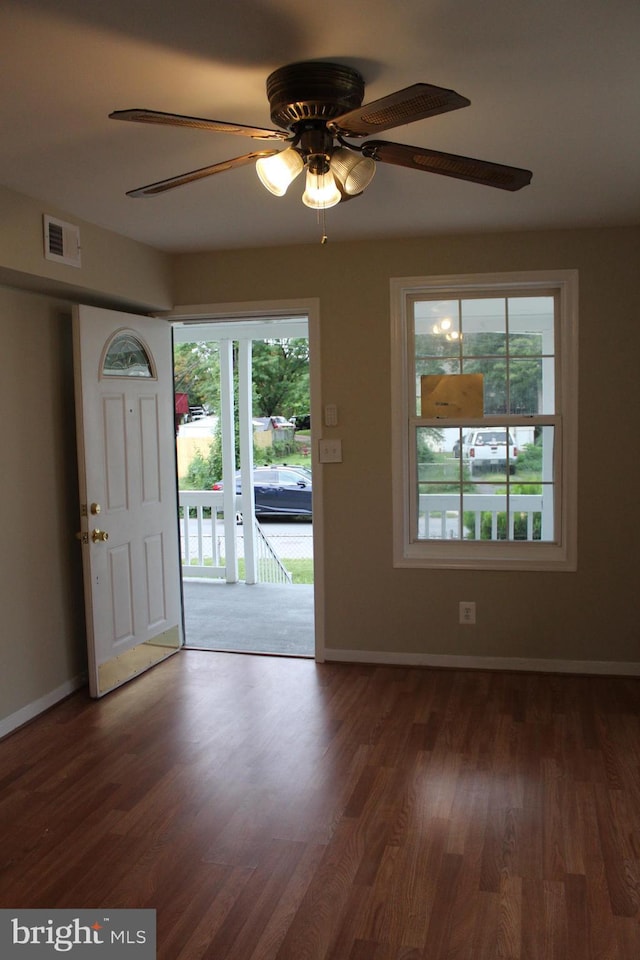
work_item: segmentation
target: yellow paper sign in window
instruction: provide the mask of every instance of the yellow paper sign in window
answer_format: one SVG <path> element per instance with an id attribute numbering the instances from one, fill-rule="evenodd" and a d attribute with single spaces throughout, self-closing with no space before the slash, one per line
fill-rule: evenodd
<path id="1" fill-rule="evenodd" d="M 421 417 L 428 418 L 456 419 L 463 418 L 478 418 L 483 416 L 483 374 L 461 374 L 445 375 L 421 375 Z"/>

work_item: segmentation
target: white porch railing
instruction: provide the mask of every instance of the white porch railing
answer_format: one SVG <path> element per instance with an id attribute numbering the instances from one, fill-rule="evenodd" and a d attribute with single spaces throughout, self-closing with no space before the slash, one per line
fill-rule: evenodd
<path id="1" fill-rule="evenodd" d="M 180 527 L 181 561 L 183 576 L 213 579 L 224 579 L 232 583 L 238 579 L 235 561 L 235 556 L 244 556 L 244 533 L 235 536 L 240 542 L 238 551 L 229 549 L 226 543 L 222 491 L 179 491 L 179 505 L 181 509 Z M 253 541 L 258 581 L 270 583 L 292 583 L 292 577 L 263 531 L 259 523 L 255 521 Z M 236 499 L 236 509 L 239 515 L 241 509 L 241 499 L 238 495 Z"/>
<path id="2" fill-rule="evenodd" d="M 482 514 L 491 513 L 491 540 L 498 540 L 498 515 L 506 513 L 507 503 L 505 495 L 493 494 L 464 494 L 461 507 L 460 495 L 455 494 L 419 494 L 419 536 L 426 539 L 457 539 L 465 537 L 463 513 L 473 512 L 474 518 L 474 537 L 479 541 L 481 534 Z M 534 519 L 536 514 L 541 516 L 541 540 L 553 540 L 553 517 L 548 515 L 548 507 L 551 500 L 551 490 L 545 499 L 542 494 L 514 494 L 509 496 L 507 538 L 513 541 L 516 515 L 526 517 L 527 540 L 534 540 Z"/>

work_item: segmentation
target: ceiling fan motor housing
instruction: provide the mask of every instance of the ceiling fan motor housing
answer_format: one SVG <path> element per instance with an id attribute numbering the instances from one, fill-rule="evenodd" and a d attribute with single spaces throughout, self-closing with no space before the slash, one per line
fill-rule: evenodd
<path id="1" fill-rule="evenodd" d="M 303 62 L 282 67 L 275 71 L 267 78 L 266 87 L 271 110 L 271 121 L 284 129 L 297 130 L 299 125 L 305 121 L 328 121 L 360 106 L 364 98 L 365 84 L 361 75 L 355 70 L 347 66 L 328 62 Z"/>

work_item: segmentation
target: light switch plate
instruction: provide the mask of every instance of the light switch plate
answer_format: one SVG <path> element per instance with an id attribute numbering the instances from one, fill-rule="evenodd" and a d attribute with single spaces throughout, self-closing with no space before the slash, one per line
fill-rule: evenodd
<path id="1" fill-rule="evenodd" d="M 340 439 L 321 439 L 319 442 L 319 460 L 321 463 L 342 462 L 342 444 Z"/>

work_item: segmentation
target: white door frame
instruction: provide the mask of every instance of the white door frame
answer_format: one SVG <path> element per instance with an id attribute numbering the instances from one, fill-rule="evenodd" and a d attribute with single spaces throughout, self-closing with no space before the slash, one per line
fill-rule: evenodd
<path id="1" fill-rule="evenodd" d="M 313 535 L 314 573 L 314 612 L 315 658 L 318 663 L 325 660 L 324 571 L 323 481 L 322 468 L 317 456 L 318 440 L 321 435 L 321 420 L 320 313 L 320 302 L 318 298 L 301 299 L 292 300 L 258 301 L 206 304 L 184 305 L 175 306 L 172 311 L 155 314 L 170 322 L 175 327 L 188 327 L 193 331 L 194 339 L 206 339 L 206 333 L 201 329 L 211 324 L 234 322 L 249 329 L 256 321 L 280 322 L 298 317 L 305 317 L 308 327 L 310 358 L 310 398 L 314 528 Z"/>

